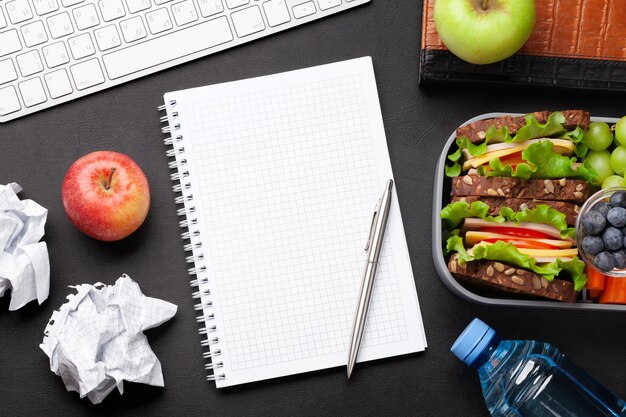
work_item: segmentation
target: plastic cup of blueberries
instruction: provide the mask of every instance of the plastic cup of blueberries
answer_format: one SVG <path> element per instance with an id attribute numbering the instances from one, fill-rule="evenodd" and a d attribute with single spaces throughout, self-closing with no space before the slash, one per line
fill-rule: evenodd
<path id="1" fill-rule="evenodd" d="M 612 277 L 626 277 L 626 187 L 613 187 L 598 191 L 589 198 L 582 206 L 576 222 L 576 241 L 579 253 L 583 261 L 599 272 Z"/>

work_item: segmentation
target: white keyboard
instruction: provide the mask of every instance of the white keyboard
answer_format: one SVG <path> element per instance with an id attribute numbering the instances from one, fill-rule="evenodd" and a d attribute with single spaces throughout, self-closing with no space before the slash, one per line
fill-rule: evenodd
<path id="1" fill-rule="evenodd" d="M 0 122 L 4 122 L 201 57 L 369 2 L 368 0 L 80 0 L 0 0 Z"/>

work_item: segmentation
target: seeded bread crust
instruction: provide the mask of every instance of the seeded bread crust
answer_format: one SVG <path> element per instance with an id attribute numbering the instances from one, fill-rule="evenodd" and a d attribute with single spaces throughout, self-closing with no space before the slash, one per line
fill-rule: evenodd
<path id="1" fill-rule="evenodd" d="M 506 125 L 510 134 L 513 135 L 522 127 L 526 125 L 525 116 L 502 116 L 497 118 L 481 120 L 458 128 L 456 132 L 457 137 L 465 136 L 473 143 L 481 143 L 485 138 L 485 134 L 490 125 L 499 129 Z M 571 130 L 578 126 L 588 131 L 590 120 L 590 116 L 589 112 L 582 110 L 566 110 L 561 112 L 564 116 L 566 120 L 566 129 Z M 548 116 L 553 112 L 547 111 L 541 111 L 532 113 L 539 123 L 546 123 Z"/>
<path id="2" fill-rule="evenodd" d="M 475 196 L 531 199 L 561 201 L 565 201 L 578 204 L 584 203 L 593 192 L 593 186 L 586 181 L 575 179 L 534 179 L 526 180 L 509 177 L 487 177 L 475 175 L 467 175 L 452 178 L 452 186 L 451 197 L 458 197 Z"/>
<path id="3" fill-rule="evenodd" d="M 508 207 L 516 211 L 520 211 L 525 208 L 534 209 L 537 205 L 544 204 L 553 208 L 566 215 L 567 225 L 574 226 L 581 206 L 568 202 L 535 199 L 515 198 L 484 197 L 472 196 L 465 197 L 453 197 L 451 202 L 465 201 L 470 204 L 476 201 L 481 201 L 489 206 L 489 215 L 498 215 L 501 208 Z"/>
<path id="4" fill-rule="evenodd" d="M 578 294 L 574 289 L 573 283 L 564 280 L 556 279 L 550 282 L 540 275 L 528 270 L 516 268 L 499 262 L 483 260 L 468 262 L 462 266 L 458 262 L 456 253 L 448 261 L 448 269 L 459 280 L 466 283 L 506 293 L 524 294 L 530 297 L 536 297 L 572 303 L 576 301 Z"/>

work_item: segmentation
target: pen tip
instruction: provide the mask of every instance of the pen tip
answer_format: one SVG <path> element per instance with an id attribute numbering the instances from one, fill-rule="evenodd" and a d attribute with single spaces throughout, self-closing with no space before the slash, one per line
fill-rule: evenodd
<path id="1" fill-rule="evenodd" d="M 348 371 L 347 374 L 347 379 L 350 379 L 351 374 L 352 373 Z"/>

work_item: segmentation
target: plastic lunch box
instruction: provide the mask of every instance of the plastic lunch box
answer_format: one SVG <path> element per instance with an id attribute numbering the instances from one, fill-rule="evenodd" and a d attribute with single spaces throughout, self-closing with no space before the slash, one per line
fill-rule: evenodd
<path id="1" fill-rule="evenodd" d="M 443 250 L 443 244 L 442 221 L 439 215 L 444 205 L 449 203 L 450 197 L 451 181 L 445 176 L 444 167 L 451 147 L 455 144 L 456 135 L 453 131 L 444 146 L 438 161 L 435 174 L 433 206 L 433 243 L 432 250 L 434 264 L 440 278 L 446 287 L 452 292 L 464 300 L 484 305 L 524 307 L 533 307 L 559 309 L 626 312 L 626 305 L 598 304 L 586 300 L 586 289 L 582 293 L 582 298 L 576 303 L 506 298 L 506 294 L 500 297 L 474 292 L 460 284 L 451 274 L 447 268 L 446 260 Z M 474 117 L 463 124 L 468 124 L 479 120 L 497 117 L 504 115 L 521 115 L 510 113 L 488 113 Z M 592 117 L 591 121 L 603 121 L 609 123 L 616 123 L 618 119 L 612 118 Z"/>

